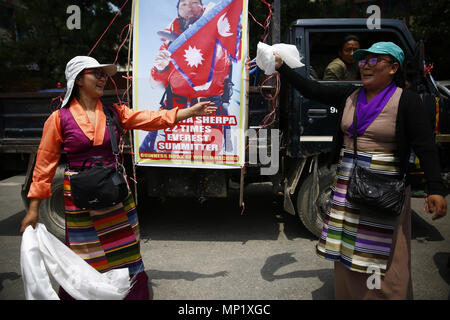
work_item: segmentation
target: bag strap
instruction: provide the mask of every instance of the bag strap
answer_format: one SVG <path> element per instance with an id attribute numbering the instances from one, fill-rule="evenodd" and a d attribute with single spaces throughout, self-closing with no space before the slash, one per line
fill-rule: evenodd
<path id="1" fill-rule="evenodd" d="M 116 136 L 114 129 L 114 122 L 115 122 L 118 128 L 119 132 L 123 132 L 117 120 L 110 110 L 104 106 L 103 105 L 103 109 L 105 113 L 107 126 L 109 131 L 111 144 L 114 157 L 115 157 L 116 169 L 119 173 L 123 173 L 125 172 L 125 168 L 123 166 L 119 161 L 119 153 Z"/>
<path id="2" fill-rule="evenodd" d="M 124 135 L 124 131 L 121 126 L 117 118 L 115 113 L 109 108 L 108 107 L 104 107 L 109 114 L 110 116 L 113 120 L 115 125 L 119 132 L 119 136 L 122 137 Z"/>
<path id="3" fill-rule="evenodd" d="M 356 103 L 353 118 L 353 137 L 354 155 L 354 164 L 356 167 L 357 163 L 357 157 L 358 159 L 357 152 L 357 128 L 356 130 L 357 124 L 357 118 L 356 111 L 357 105 Z"/>
<path id="4" fill-rule="evenodd" d="M 356 103 L 355 107 L 353 119 L 353 137 L 354 155 L 354 167 L 358 166 L 357 165 L 358 158 L 357 153 L 357 130 L 356 128 L 357 124 L 357 120 L 356 111 L 357 105 Z M 403 175 L 402 179 L 405 184 L 406 181 L 406 174 L 403 174 Z"/>
<path id="5" fill-rule="evenodd" d="M 111 115 L 111 111 L 103 105 L 103 109 L 106 116 L 106 123 L 109 131 L 111 144 L 113 153 L 116 157 L 119 153 L 118 146 L 116 136 L 114 129 L 114 120 L 118 121 L 117 120 L 114 116 Z M 120 125 L 119 127 L 116 122 L 116 126 L 118 127 L 119 133 L 121 130 Z"/>

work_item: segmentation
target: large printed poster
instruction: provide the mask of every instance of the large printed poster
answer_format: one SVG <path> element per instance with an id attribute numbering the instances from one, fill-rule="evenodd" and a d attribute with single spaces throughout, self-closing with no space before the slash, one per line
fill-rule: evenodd
<path id="1" fill-rule="evenodd" d="M 195 117 L 177 123 L 173 128 L 155 131 L 135 131 L 134 139 L 135 151 L 135 160 L 138 165 L 210 168 L 238 168 L 244 166 L 245 156 L 245 146 L 246 104 L 245 59 L 247 55 L 247 0 L 135 0 L 134 5 L 133 62 L 133 109 L 138 110 L 157 110 L 189 107 L 200 101 L 213 101 L 217 107 L 216 115 Z"/>

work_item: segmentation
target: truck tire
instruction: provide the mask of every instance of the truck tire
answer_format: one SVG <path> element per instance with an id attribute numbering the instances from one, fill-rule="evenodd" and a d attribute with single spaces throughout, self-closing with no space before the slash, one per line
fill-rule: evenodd
<path id="1" fill-rule="evenodd" d="M 327 166 L 321 166 L 318 171 L 319 187 L 319 192 L 316 200 L 314 201 L 312 193 L 314 189 L 314 178 L 311 172 L 300 186 L 297 196 L 297 213 L 304 226 L 314 235 L 319 238 L 322 231 L 323 223 L 327 208 L 336 171 L 336 166 L 331 166 L 329 170 Z"/>
<path id="2" fill-rule="evenodd" d="M 65 165 L 60 165 L 57 169 L 54 178 L 52 182 L 52 196 L 49 198 L 42 201 L 40 206 L 39 217 L 39 221 L 44 224 L 49 232 L 50 232 L 62 241 L 65 242 L 65 223 L 64 200 L 64 175 Z"/>

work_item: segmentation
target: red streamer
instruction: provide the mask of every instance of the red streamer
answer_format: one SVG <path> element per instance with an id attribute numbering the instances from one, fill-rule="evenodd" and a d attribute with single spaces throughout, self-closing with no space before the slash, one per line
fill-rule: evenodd
<path id="1" fill-rule="evenodd" d="M 429 64 L 428 66 L 424 66 L 424 76 L 431 75 L 431 71 L 434 67 L 434 64 Z"/>
<path id="2" fill-rule="evenodd" d="M 113 22 L 114 22 L 117 17 L 121 12 L 124 7 L 128 2 L 130 0 L 126 0 L 117 13 L 110 23 L 101 36 L 97 41 L 91 50 L 88 54 L 89 57 L 91 54 L 97 46 L 98 44 L 104 36 L 111 26 Z"/>

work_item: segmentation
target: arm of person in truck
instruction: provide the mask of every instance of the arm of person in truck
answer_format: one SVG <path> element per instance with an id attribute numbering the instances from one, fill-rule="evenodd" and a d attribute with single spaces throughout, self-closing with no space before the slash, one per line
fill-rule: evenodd
<path id="1" fill-rule="evenodd" d="M 306 98 L 316 100 L 324 104 L 335 105 L 337 101 L 341 102 L 349 96 L 351 92 L 355 90 L 357 86 L 351 85 L 324 85 L 319 82 L 305 78 L 285 64 L 281 58 L 277 53 L 274 53 L 275 57 L 275 67 L 282 77 L 288 80 L 292 85 L 295 88 Z"/>

